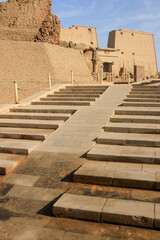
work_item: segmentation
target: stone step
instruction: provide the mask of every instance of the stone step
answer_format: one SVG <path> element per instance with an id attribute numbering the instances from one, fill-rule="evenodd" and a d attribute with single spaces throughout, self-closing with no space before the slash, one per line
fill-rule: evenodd
<path id="1" fill-rule="evenodd" d="M 119 107 L 115 110 L 115 114 L 118 115 L 134 115 L 149 116 L 160 116 L 160 109 L 159 111 L 156 107 L 152 107 L 148 108 L 150 107 L 146 108 L 148 109 L 144 108 L 139 109 L 139 107 Z"/>
<path id="2" fill-rule="evenodd" d="M 136 115 L 138 116 L 130 115 L 115 115 L 110 118 L 110 122 L 128 123 L 147 123 L 156 124 L 160 124 L 160 116 L 142 116 Z M 158 128 L 159 130 L 159 127 Z"/>
<path id="3" fill-rule="evenodd" d="M 77 87 L 67 87 L 69 88 L 65 87 L 67 88 L 59 89 L 60 93 L 62 91 L 78 91 L 76 92 L 81 91 L 83 91 L 81 92 L 85 91 L 92 92 L 99 91 L 103 92 L 102 91 L 104 92 L 107 88 L 92 88 L 94 87 L 90 88 L 82 87 L 81 88 Z"/>
<path id="4" fill-rule="evenodd" d="M 76 108 L 72 107 L 72 108 L 68 106 L 51 106 L 47 105 L 49 106 L 38 105 L 34 106 L 35 105 L 29 105 L 31 106 L 24 107 L 14 108 L 10 109 L 10 112 L 15 112 L 36 113 L 55 113 L 70 114 L 74 114 L 77 110 Z"/>
<path id="5" fill-rule="evenodd" d="M 123 101 L 128 102 L 141 102 L 139 103 L 144 102 L 148 102 L 152 103 L 153 102 L 157 103 L 160 102 L 160 99 L 154 98 L 127 98 Z"/>
<path id="6" fill-rule="evenodd" d="M 160 98 L 160 94 L 130 94 L 126 96 L 129 98 L 155 98 L 159 99 Z"/>
<path id="7" fill-rule="evenodd" d="M 143 91 L 150 90 L 148 91 L 152 90 L 150 91 L 155 90 L 159 91 L 160 90 L 160 86 L 140 86 L 138 87 L 132 87 L 131 90 L 141 90 L 139 91 L 143 90 L 141 91 L 145 90 Z"/>
<path id="8" fill-rule="evenodd" d="M 56 129 L 64 122 L 62 121 L 52 121 L 38 120 L 22 119 L 24 120 L 20 119 L 16 119 L 16 121 L 13 119 L 0 119 L 0 127 L 8 127 L 25 128 L 31 128 L 48 129 Z"/>
<path id="9" fill-rule="evenodd" d="M 90 92 L 88 91 L 87 93 L 83 92 L 78 92 L 78 90 L 75 94 L 75 92 L 69 92 L 65 91 L 67 92 L 54 92 L 54 95 L 52 94 L 49 95 L 56 96 L 60 96 L 58 95 L 62 96 L 66 95 L 64 96 L 79 96 L 77 97 L 82 96 L 86 96 L 84 95 L 88 96 L 92 96 L 91 97 L 96 95 L 97 96 L 98 95 L 99 96 L 103 93 L 96 93 Z"/>
<path id="10" fill-rule="evenodd" d="M 160 136 L 157 134 L 144 134 L 126 133 L 121 133 L 109 132 L 103 134 L 97 138 L 97 143 L 102 144 L 120 145 L 128 146 L 132 146 L 155 147 L 160 147 Z"/>
<path id="11" fill-rule="evenodd" d="M 111 162 L 107 162 L 87 161 L 75 172 L 74 173 L 73 177 L 73 181 L 87 184 L 91 184 L 107 186 L 121 187 L 132 188 L 144 189 L 153 190 L 159 190 L 160 188 L 160 166 L 158 165 L 152 165 L 136 163 L 125 163 Z"/>
<path id="12" fill-rule="evenodd" d="M 42 141 L 46 139 L 54 130 L 42 129 L 24 128 L 10 128 L 8 127 L 4 128 L 0 127 L 0 138 L 4 138 L 21 139 L 37 140 L 41 140 Z"/>
<path id="13" fill-rule="evenodd" d="M 41 142 L 42 141 L 36 141 L 19 139 L 6 139 L 0 138 L 0 152 L 3 153 L 9 153 L 14 154 L 27 155 L 35 149 Z"/>
<path id="14" fill-rule="evenodd" d="M 33 102 L 30 104 L 35 105 L 64 105 L 73 106 L 71 105 L 75 106 L 73 105 L 78 106 L 90 106 L 91 104 L 90 102 L 76 101 L 61 101 L 63 102 L 59 101 L 56 102 L 52 101 L 36 101 L 38 102 Z"/>
<path id="15" fill-rule="evenodd" d="M 56 97 L 48 97 L 44 98 L 40 98 L 41 101 L 95 101 L 96 99 L 97 98 L 89 97 L 90 98 L 83 97 L 60 97 L 62 98 Z"/>
<path id="16" fill-rule="evenodd" d="M 58 93 L 60 94 L 57 93 L 55 94 L 50 94 L 46 96 L 49 97 L 54 97 L 58 98 L 65 97 L 80 97 L 91 98 L 89 97 L 94 98 L 99 98 L 100 96 L 100 94 L 70 94 Z"/>
<path id="17" fill-rule="evenodd" d="M 139 92 L 140 91 L 145 91 L 143 92 L 147 91 L 150 92 L 148 91 L 152 92 L 153 91 L 160 92 L 160 88 L 157 88 L 150 87 L 146 88 L 132 88 L 131 91 L 135 91 Z"/>
<path id="18" fill-rule="evenodd" d="M 135 102 L 131 103 L 133 102 L 124 102 L 123 101 L 122 106 L 126 106 L 139 107 L 160 107 L 160 103 L 147 103 Z"/>
<path id="19" fill-rule="evenodd" d="M 150 134 L 160 134 L 160 125 L 155 124 L 139 123 L 132 123 L 125 121 L 127 122 L 115 122 L 117 123 L 111 122 L 104 127 L 104 131 L 109 132 L 129 133 L 133 133 Z"/>
<path id="20" fill-rule="evenodd" d="M 160 86 L 148 85 L 142 85 L 144 86 L 140 85 L 141 86 L 137 85 L 138 86 L 135 85 L 131 88 L 136 89 L 142 89 L 140 88 L 147 89 L 151 89 L 149 88 L 156 89 L 160 89 Z"/>
<path id="21" fill-rule="evenodd" d="M 105 90 L 109 87 L 107 86 L 66 86 L 66 89 L 85 89 L 83 88 L 88 89 L 100 89 Z"/>
<path id="22" fill-rule="evenodd" d="M 89 221 L 117 224 L 128 225 L 132 226 L 148 228 L 159 227 L 159 212 L 160 204 L 156 203 L 157 204 L 139 201 L 109 198 L 96 197 L 94 196 L 78 195 L 65 193 L 53 206 L 52 212 L 54 216 L 64 218 L 71 218 L 84 220 Z"/>
<path id="23" fill-rule="evenodd" d="M 10 119 L 27 119 L 44 120 L 60 120 L 65 121 L 72 115 L 68 114 L 51 113 L 30 113 L 14 112 L 9 112 L 11 113 L 4 114 L 0 114 L 0 120 L 1 118 Z"/>
<path id="24" fill-rule="evenodd" d="M 83 94 L 81 93 L 85 94 L 89 94 L 87 93 L 94 94 L 100 94 L 104 93 L 104 91 L 98 90 L 93 91 L 85 90 L 65 90 L 63 89 L 61 90 L 57 93 L 61 93 L 59 94 L 63 93 L 67 94 L 65 93 L 72 94 Z"/>
<path id="25" fill-rule="evenodd" d="M 85 87 L 81 88 L 75 88 L 71 87 L 73 88 L 69 87 L 71 88 L 60 89 L 60 91 L 64 90 L 69 91 L 92 91 L 90 92 L 99 91 L 104 91 L 108 88 L 83 88 Z"/>
<path id="26" fill-rule="evenodd" d="M 122 162 L 139 163 L 156 164 L 160 164 L 160 150 L 159 148 L 147 147 L 130 146 L 116 145 L 110 145 L 96 144 L 96 146 L 87 153 L 87 159 L 91 160 L 100 161 L 104 161 L 111 162 L 109 161 L 116 162 Z"/>
<path id="27" fill-rule="evenodd" d="M 155 94 L 153 95 L 158 94 L 160 94 L 160 91 L 154 91 L 152 90 L 153 91 L 145 90 L 147 91 L 142 90 L 144 91 L 140 91 L 134 90 L 135 91 L 131 90 L 130 93 L 131 94 L 153 94 L 151 95 Z"/>
<path id="28" fill-rule="evenodd" d="M 12 154 L 0 153 L 0 175 L 6 175 L 16 168 L 23 160 L 26 157 L 23 155 L 18 155 Z"/>

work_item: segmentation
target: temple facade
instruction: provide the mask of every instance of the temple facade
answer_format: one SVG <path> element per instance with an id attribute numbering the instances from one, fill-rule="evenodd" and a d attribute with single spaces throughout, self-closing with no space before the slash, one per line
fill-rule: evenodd
<path id="1" fill-rule="evenodd" d="M 154 38 L 153 34 L 146 32 L 130 30 L 123 29 L 111 31 L 109 34 L 108 43 L 106 48 L 100 48 L 98 44 L 98 40 L 97 35 L 96 28 L 78 26 L 74 26 L 68 29 L 61 28 L 60 40 L 63 41 L 72 42 L 76 48 L 82 48 L 89 68 L 93 75 L 101 79 L 109 81 L 117 80 L 122 81 L 138 81 L 147 78 L 156 77 L 158 72 L 155 48 Z"/>

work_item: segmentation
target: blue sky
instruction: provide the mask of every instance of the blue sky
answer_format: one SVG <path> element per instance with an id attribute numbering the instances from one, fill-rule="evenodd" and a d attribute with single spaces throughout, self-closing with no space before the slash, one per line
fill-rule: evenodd
<path id="1" fill-rule="evenodd" d="M 67 0 L 54 0 L 53 2 L 52 11 L 60 18 L 62 27 L 69 27 L 73 25 L 93 26 L 97 28 L 98 38 L 100 47 L 106 47 L 107 45 L 108 35 L 109 31 L 119 29 L 128 29 L 144 31 L 150 32 L 154 34 L 155 39 L 157 59 L 159 71 L 160 71 L 160 0 Z"/>

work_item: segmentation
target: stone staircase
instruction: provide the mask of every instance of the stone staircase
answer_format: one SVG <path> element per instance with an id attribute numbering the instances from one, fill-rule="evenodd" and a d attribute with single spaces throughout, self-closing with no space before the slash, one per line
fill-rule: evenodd
<path id="1" fill-rule="evenodd" d="M 53 215 L 59 217 L 65 217 L 102 222 L 129 225 L 139 227 L 160 229 L 160 207 L 159 198 L 150 200 L 151 196 L 160 190 L 160 126 L 160 111 L 157 107 L 160 90 L 159 86 L 135 85 L 123 103 L 115 111 L 113 116 L 111 116 L 110 120 L 104 128 L 104 133 L 97 138 L 95 147 L 87 153 L 87 159 L 83 165 L 73 173 L 73 182 L 81 185 L 81 195 L 75 191 L 66 193 L 53 205 Z M 98 186 L 104 187 L 107 186 L 113 187 L 111 191 L 115 192 L 112 196 L 106 197 L 93 193 Z M 130 189 L 137 190 L 141 198 L 134 199 L 129 195 Z M 86 191 L 86 184 L 92 186 L 92 190 L 90 194 Z M 121 189 L 123 193 L 119 197 L 118 193 Z M 150 95 L 154 96 L 154 102 Z M 100 187 L 98 192 L 100 193 Z"/>
<path id="2" fill-rule="evenodd" d="M 54 95 L 49 95 L 45 98 L 41 98 L 40 101 L 32 102 L 32 105 L 53 105 L 80 106 L 90 106 L 106 89 L 106 87 L 104 86 L 68 86 L 64 89 L 62 89 L 58 92 L 55 92 Z"/>
<path id="3" fill-rule="evenodd" d="M 22 107 L 11 108 L 9 112 L 0 114 L 0 174 L 5 175 L 14 169 L 23 160 L 25 156 L 29 154 L 43 141 L 52 133 L 64 123 L 73 114 L 77 111 L 78 107 L 89 106 L 108 88 L 104 86 L 68 86 L 64 89 L 60 89 L 59 91 L 54 92 L 46 97 L 40 98 L 39 101 L 32 101 L 30 106 Z"/>

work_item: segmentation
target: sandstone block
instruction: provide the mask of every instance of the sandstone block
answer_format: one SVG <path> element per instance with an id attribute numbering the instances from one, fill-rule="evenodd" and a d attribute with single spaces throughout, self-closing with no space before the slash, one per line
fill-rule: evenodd
<path id="1" fill-rule="evenodd" d="M 117 199 L 107 199 L 107 200 L 103 209 L 102 214 L 102 221 L 104 222 L 108 222 L 112 223 L 129 225 L 141 227 L 147 227 L 152 228 L 153 226 L 154 212 L 154 204 L 152 203 L 148 203 L 144 202 L 127 200 Z"/>
<path id="2" fill-rule="evenodd" d="M 53 206 L 53 215 L 57 216 L 58 217 L 66 217 L 93 221 L 100 222 L 100 214 L 105 203 L 106 199 L 98 197 L 93 197 L 80 195 L 64 194 Z"/>

